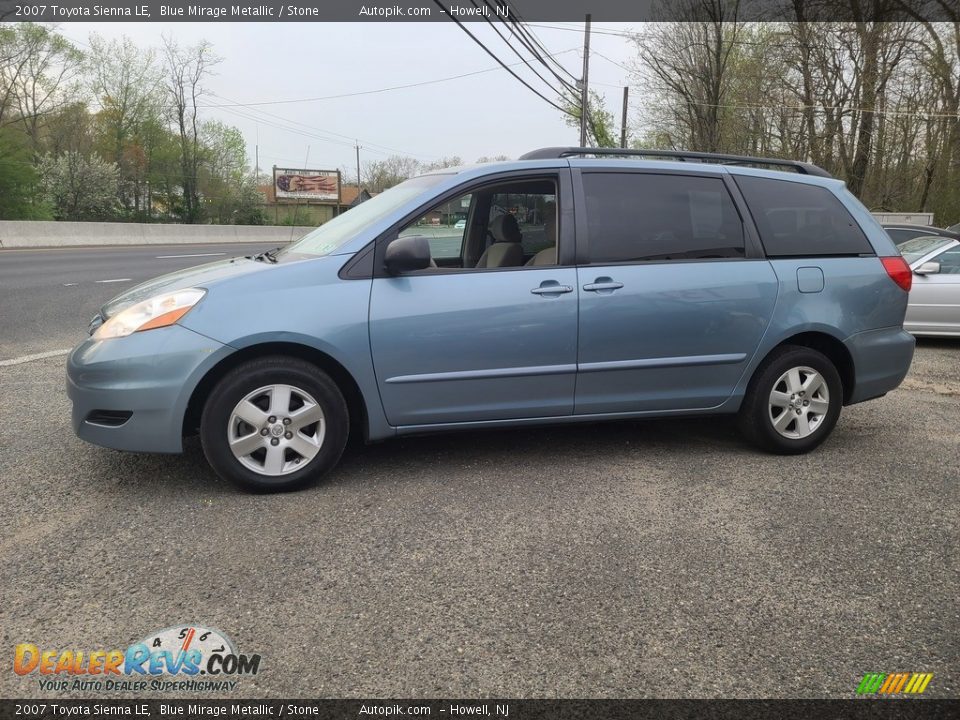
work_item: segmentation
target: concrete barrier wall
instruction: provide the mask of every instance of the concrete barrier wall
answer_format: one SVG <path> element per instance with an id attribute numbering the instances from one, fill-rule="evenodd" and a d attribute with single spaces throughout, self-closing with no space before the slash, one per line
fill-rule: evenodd
<path id="1" fill-rule="evenodd" d="M 307 227 L 161 224 L 33 221 L 0 221 L 0 248 L 58 247 L 112 245 L 150 245 L 218 243 L 237 243 L 284 244 L 301 237 L 312 229 Z"/>

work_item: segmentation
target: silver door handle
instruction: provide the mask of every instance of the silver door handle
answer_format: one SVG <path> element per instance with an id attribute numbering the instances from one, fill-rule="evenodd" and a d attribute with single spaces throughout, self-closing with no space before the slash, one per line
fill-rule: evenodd
<path id="1" fill-rule="evenodd" d="M 601 282 L 596 282 L 587 284 L 582 287 L 584 291 L 598 292 L 599 291 L 611 291 L 623 288 L 623 283 L 614 281 L 603 281 Z"/>
<path id="2" fill-rule="evenodd" d="M 531 289 L 531 293 L 539 295 L 558 294 L 568 293 L 572 292 L 574 288 L 572 286 L 555 284 L 556 285 L 544 285 Z"/>

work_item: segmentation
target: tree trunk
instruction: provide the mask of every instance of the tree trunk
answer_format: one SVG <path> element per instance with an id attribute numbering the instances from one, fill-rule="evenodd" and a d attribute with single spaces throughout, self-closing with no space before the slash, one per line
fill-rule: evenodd
<path id="1" fill-rule="evenodd" d="M 863 56 L 859 104 L 861 109 L 861 115 L 852 162 L 848 179 L 848 187 L 853 194 L 859 196 L 863 193 L 866 183 L 866 178 L 872 150 L 877 98 L 879 51 L 879 28 L 877 22 L 857 22 L 857 31 Z"/>

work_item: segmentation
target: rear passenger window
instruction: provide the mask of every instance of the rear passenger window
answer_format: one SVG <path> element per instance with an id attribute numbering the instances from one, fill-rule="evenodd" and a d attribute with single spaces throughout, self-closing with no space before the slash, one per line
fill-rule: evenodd
<path id="1" fill-rule="evenodd" d="M 771 257 L 794 257 L 874 254 L 873 248 L 851 215 L 833 193 L 822 187 L 795 182 L 756 177 L 736 176 L 735 180 L 746 200 L 758 229 L 766 254 Z"/>
<path id="2" fill-rule="evenodd" d="M 742 221 L 721 179 L 678 175 L 629 173 L 583 173 L 583 183 L 586 199 L 590 261 L 594 264 L 621 262 L 717 259 L 744 257 L 744 243 Z"/>

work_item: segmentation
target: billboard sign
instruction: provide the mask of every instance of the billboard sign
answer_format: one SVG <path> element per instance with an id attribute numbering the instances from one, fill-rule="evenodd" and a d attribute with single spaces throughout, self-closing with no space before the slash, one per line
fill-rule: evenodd
<path id="1" fill-rule="evenodd" d="M 325 201 L 338 202 L 340 195 L 340 178 L 339 171 L 321 170 L 291 169 L 273 167 L 275 195 L 277 199 Z"/>

